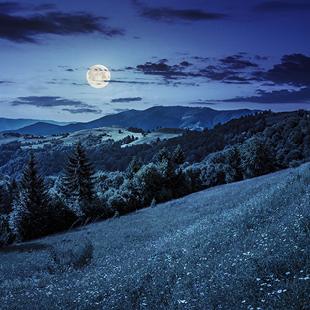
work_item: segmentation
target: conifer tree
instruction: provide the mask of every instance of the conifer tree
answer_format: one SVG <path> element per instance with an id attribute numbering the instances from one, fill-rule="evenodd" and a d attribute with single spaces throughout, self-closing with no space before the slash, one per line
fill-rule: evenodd
<path id="1" fill-rule="evenodd" d="M 9 214 L 12 210 L 12 206 L 13 202 L 18 196 L 19 192 L 18 183 L 17 183 L 15 178 L 12 178 L 14 179 L 10 182 L 8 190 L 8 212 Z"/>
<path id="2" fill-rule="evenodd" d="M 23 173 L 21 181 L 21 192 L 13 203 L 13 210 L 11 216 L 11 224 L 18 235 L 18 238 L 22 240 L 27 240 L 42 236 L 48 233 L 49 227 L 50 226 L 49 219 L 50 212 L 48 198 L 43 178 L 38 173 L 36 161 L 33 153 L 31 151 L 28 163 Z"/>
<path id="3" fill-rule="evenodd" d="M 126 170 L 126 174 L 128 178 L 128 179 L 132 179 L 137 172 L 139 171 L 142 166 L 142 164 L 140 160 L 135 157 L 134 156 L 132 160 L 129 164 Z"/>
<path id="4" fill-rule="evenodd" d="M 177 145 L 177 146 L 173 154 L 173 157 L 175 164 L 180 165 L 182 165 L 184 163 L 185 159 L 185 155 L 180 145 Z"/>
<path id="5" fill-rule="evenodd" d="M 80 142 L 78 142 L 72 155 L 69 156 L 67 166 L 65 170 L 65 174 L 63 178 L 62 190 L 66 198 L 76 201 L 84 203 L 88 203 L 92 201 L 94 197 L 93 168 L 86 155 L 86 153 Z"/>

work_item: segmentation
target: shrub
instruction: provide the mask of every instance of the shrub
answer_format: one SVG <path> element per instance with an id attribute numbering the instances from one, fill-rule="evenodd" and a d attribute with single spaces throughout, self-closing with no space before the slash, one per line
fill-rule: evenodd
<path id="1" fill-rule="evenodd" d="M 69 247 L 66 243 L 60 243 L 53 246 L 48 250 L 51 263 L 50 268 L 49 266 L 50 271 L 54 272 L 68 271 L 74 269 L 81 269 L 85 267 L 91 263 L 93 256 L 94 249 L 92 244 L 90 240 L 86 239 L 85 241 L 79 244 L 73 245 L 73 247 Z"/>

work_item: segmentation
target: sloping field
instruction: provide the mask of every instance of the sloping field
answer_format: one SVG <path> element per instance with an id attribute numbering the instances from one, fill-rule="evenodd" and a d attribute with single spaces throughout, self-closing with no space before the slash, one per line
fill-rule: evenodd
<path id="1" fill-rule="evenodd" d="M 125 216 L 90 225 L 81 229 L 8 248 L 0 252 L 0 309 L 235 309 L 309 309 L 308 301 L 310 278 L 309 262 L 310 245 L 309 241 L 310 225 L 310 163 L 300 167 L 237 183 L 217 187 Z"/>

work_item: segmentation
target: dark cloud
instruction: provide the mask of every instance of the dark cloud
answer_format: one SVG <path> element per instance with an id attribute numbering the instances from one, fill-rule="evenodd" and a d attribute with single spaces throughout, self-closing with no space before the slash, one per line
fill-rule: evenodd
<path id="1" fill-rule="evenodd" d="M 268 56 L 256 55 L 255 54 L 255 59 L 259 61 L 265 61 L 269 59 L 269 57 Z"/>
<path id="2" fill-rule="evenodd" d="M 1 2 L 0 5 L 0 14 L 9 13 L 13 13 L 19 11 L 23 9 L 23 6 L 16 2 Z"/>
<path id="3" fill-rule="evenodd" d="M 97 32 L 103 34 L 104 36 L 111 37 L 124 34 L 121 29 L 108 27 L 105 23 L 106 18 L 84 13 L 64 13 L 55 11 L 42 14 L 37 14 L 29 16 L 22 16 L 12 15 L 5 13 L 0 13 L 0 38 L 16 42 L 24 42 L 37 43 L 37 37 L 44 34 L 65 35 L 80 34 L 84 34 Z"/>
<path id="4" fill-rule="evenodd" d="M 115 80 L 110 80 L 109 83 L 113 83 L 126 84 L 130 84 L 147 85 L 158 85 L 158 83 L 156 82 L 144 81 L 128 80 L 117 80 L 113 79 Z"/>
<path id="5" fill-rule="evenodd" d="M 140 97 L 127 97 L 123 98 L 116 98 L 111 100 L 111 103 L 122 103 L 133 102 L 137 102 L 142 101 L 142 98 Z"/>
<path id="6" fill-rule="evenodd" d="M 162 59 L 156 62 L 152 62 L 150 61 L 140 65 L 137 65 L 135 69 L 131 67 L 127 67 L 128 70 L 136 70 L 137 72 L 141 72 L 147 75 L 154 75 L 161 76 L 167 82 L 173 80 L 177 80 L 189 78 L 198 78 L 207 79 L 213 81 L 219 81 L 232 84 L 249 84 L 258 81 L 262 81 L 261 70 L 257 75 L 253 69 L 258 69 L 258 65 L 243 56 L 245 55 L 238 54 L 215 60 L 215 63 L 205 66 L 205 62 L 207 61 L 211 62 L 211 59 L 202 57 L 191 57 L 191 59 L 197 60 L 196 64 L 193 64 L 185 60 L 172 66 L 167 59 Z M 204 63 L 202 68 L 201 59 Z"/>
<path id="7" fill-rule="evenodd" d="M 296 0 L 298 1 L 266 1 L 262 3 L 261 3 L 254 8 L 255 11 L 260 12 L 272 12 L 270 13 L 279 12 L 283 12 L 302 11 L 306 11 L 310 10 L 310 5 L 309 1 L 300 1 Z"/>
<path id="8" fill-rule="evenodd" d="M 71 108 L 65 108 L 61 110 L 68 112 L 69 112 L 73 114 L 81 114 L 85 113 L 100 114 L 102 113 L 102 110 L 98 108 L 89 108 L 85 107 L 87 108 L 75 108 L 77 109 Z"/>
<path id="9" fill-rule="evenodd" d="M 13 84 L 13 82 L 12 81 L 0 80 L 0 84 Z"/>
<path id="10" fill-rule="evenodd" d="M 280 63 L 276 64 L 270 69 L 262 70 L 259 65 L 250 59 L 255 59 L 261 61 L 269 59 L 265 56 L 260 56 L 256 55 L 252 57 L 248 56 L 244 53 L 238 53 L 240 54 L 228 56 L 218 59 L 209 59 L 209 65 L 204 64 L 208 59 L 201 58 L 205 60 L 200 63 L 201 57 L 197 59 L 191 57 L 190 59 L 195 59 L 194 64 L 186 60 L 172 65 L 166 58 L 154 62 L 150 61 L 140 64 L 135 67 L 126 67 L 126 70 L 129 70 L 147 75 L 159 76 L 163 79 L 163 83 L 167 85 L 177 86 L 178 82 L 183 83 L 187 80 L 192 82 L 195 79 L 199 80 L 204 79 L 210 81 L 221 82 L 227 84 L 241 84 L 239 85 L 254 84 L 259 82 L 277 85 L 290 84 L 297 87 L 310 86 L 310 57 L 302 54 L 295 54 L 283 56 Z M 155 82 L 146 82 L 142 81 L 141 84 L 151 84 Z"/>
<path id="11" fill-rule="evenodd" d="M 219 13 L 209 12 L 197 9 L 176 9 L 169 7 L 151 7 L 144 4 L 141 1 L 133 0 L 133 3 L 138 7 L 140 15 L 147 18 L 157 21 L 171 22 L 182 21 L 193 21 L 216 20 L 220 20 L 226 17 L 226 14 Z"/>
<path id="12" fill-rule="evenodd" d="M 49 3 L 44 4 L 38 5 L 33 8 L 36 11 L 43 11 L 56 10 L 56 8 L 57 8 L 55 4 Z"/>
<path id="13" fill-rule="evenodd" d="M 48 3 L 44 4 L 36 5 L 27 4 L 27 6 L 18 2 L 1 2 L 0 5 L 0 14 L 9 13 L 14 13 L 22 11 L 43 11 L 56 10 L 56 5 L 54 4 Z"/>
<path id="14" fill-rule="evenodd" d="M 226 100 L 222 100 L 222 102 L 242 102 L 259 103 L 272 104 L 295 103 L 310 103 L 310 87 L 306 87 L 298 90 L 277 90 L 269 92 L 262 90 L 257 90 L 257 95 L 253 96 L 245 97 L 238 97 Z"/>
<path id="15" fill-rule="evenodd" d="M 186 61 L 182 61 L 181 63 L 173 65 L 169 65 L 167 59 L 162 59 L 157 62 L 147 62 L 143 64 L 139 65 L 136 66 L 136 70 L 145 74 L 150 75 L 157 75 L 165 78 L 166 79 L 173 79 L 181 77 L 195 76 L 199 76 L 199 73 L 195 73 L 186 71 L 184 70 L 191 65 L 190 63 Z"/>
<path id="16" fill-rule="evenodd" d="M 310 86 L 310 57 L 302 54 L 292 54 L 290 55 L 286 55 L 282 57 L 280 64 L 274 65 L 272 69 L 267 71 L 266 73 L 258 73 L 267 80 L 273 82 L 277 84 L 281 84 L 285 83 L 294 85 L 299 86 Z"/>
<path id="17" fill-rule="evenodd" d="M 220 59 L 220 62 L 224 65 L 231 69 L 237 70 L 249 68 L 256 68 L 259 66 L 255 63 L 254 63 L 247 59 L 244 59 L 242 55 L 238 54 L 240 55 L 236 55 L 230 56 Z"/>
<path id="18" fill-rule="evenodd" d="M 94 109 L 94 106 L 87 104 L 77 100 L 66 99 L 61 97 L 55 96 L 29 96 L 27 97 L 20 97 L 10 103 L 14 106 L 25 105 L 27 105 L 44 108 L 55 107 L 72 107 L 76 109 Z"/>

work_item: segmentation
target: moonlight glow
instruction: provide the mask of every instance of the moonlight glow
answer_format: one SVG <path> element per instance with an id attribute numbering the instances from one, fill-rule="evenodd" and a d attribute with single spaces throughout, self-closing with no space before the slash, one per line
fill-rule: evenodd
<path id="1" fill-rule="evenodd" d="M 86 78 L 90 86 L 94 87 L 95 88 L 103 88 L 107 86 L 108 85 L 111 78 L 111 74 L 108 68 L 102 65 L 94 65 L 88 69 Z"/>

